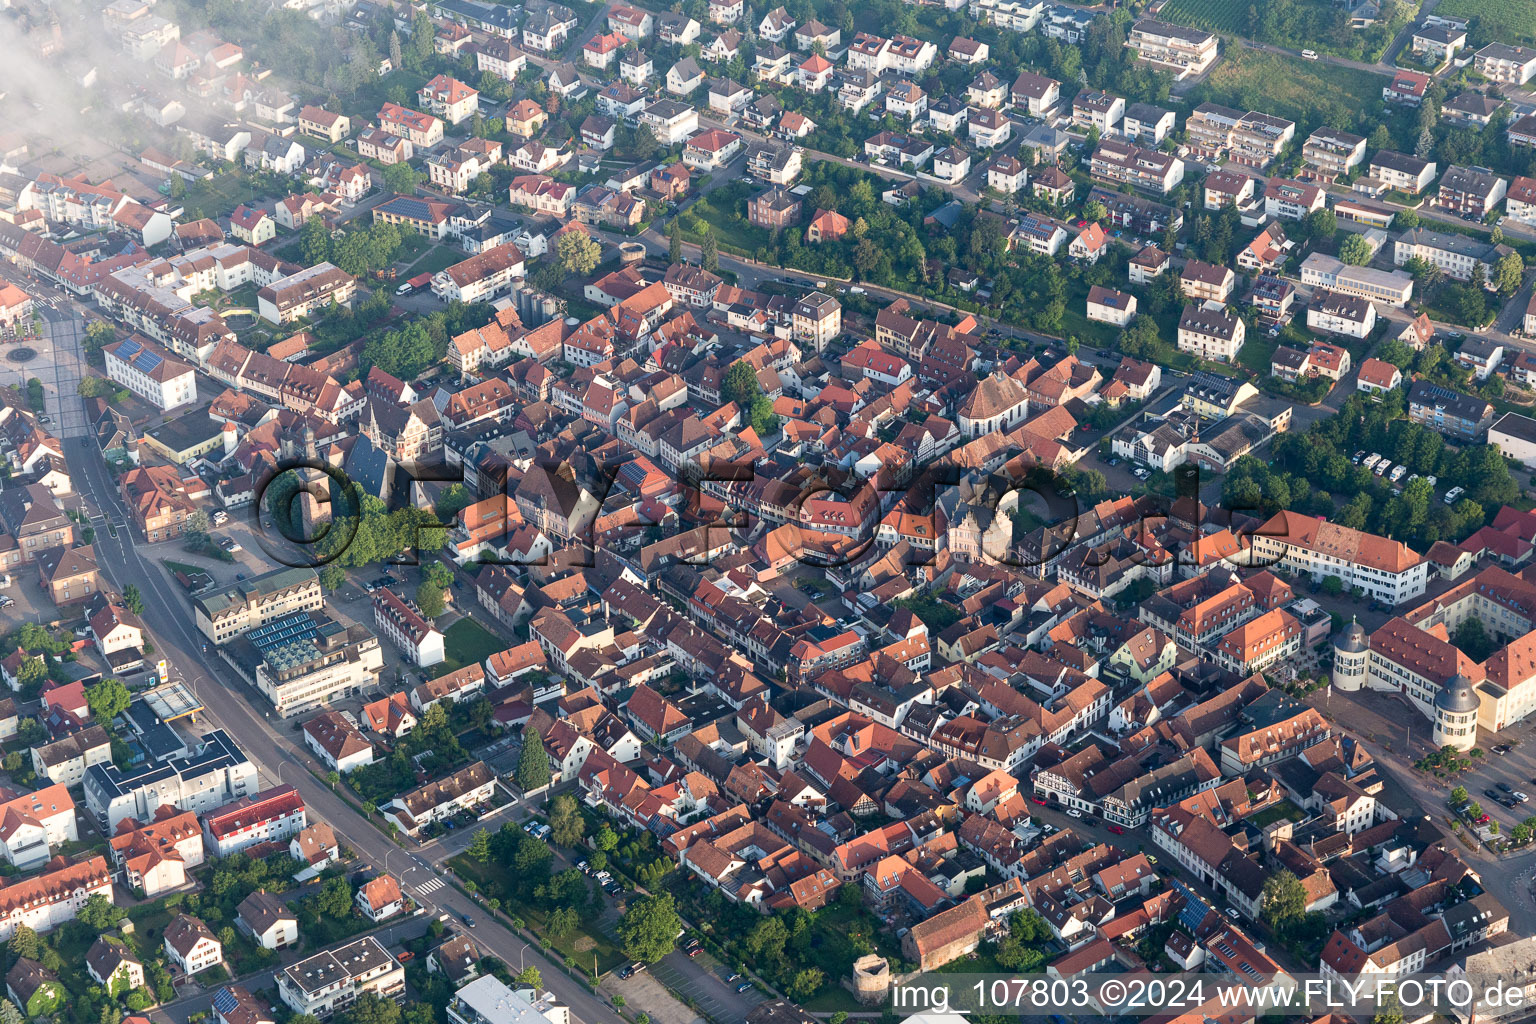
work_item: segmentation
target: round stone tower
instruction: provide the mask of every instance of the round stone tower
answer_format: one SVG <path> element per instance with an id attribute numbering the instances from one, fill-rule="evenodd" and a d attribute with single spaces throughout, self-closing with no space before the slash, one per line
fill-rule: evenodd
<path id="1" fill-rule="evenodd" d="M 1437 748 L 1448 745 L 1458 750 L 1470 750 L 1475 746 L 1477 721 L 1480 702 L 1471 682 L 1465 675 L 1458 674 L 1449 680 L 1435 697 L 1432 742 Z"/>
<path id="2" fill-rule="evenodd" d="M 1353 620 L 1341 637 L 1333 642 L 1334 649 L 1332 685 L 1346 691 L 1361 690 L 1365 685 L 1369 650 L 1365 631 L 1358 621 Z"/>

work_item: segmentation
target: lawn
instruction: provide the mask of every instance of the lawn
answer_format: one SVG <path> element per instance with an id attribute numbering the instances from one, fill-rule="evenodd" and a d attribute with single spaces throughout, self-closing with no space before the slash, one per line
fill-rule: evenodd
<path id="1" fill-rule="evenodd" d="M 465 253 L 447 246 L 438 246 L 429 251 L 412 265 L 402 276 L 413 277 L 422 273 L 436 273 L 467 258 Z"/>
<path id="2" fill-rule="evenodd" d="M 1109 324 L 1088 319 L 1085 312 L 1089 286 L 1080 281 L 1071 279 L 1068 284 L 1066 300 L 1067 304 L 1058 333 L 1066 337 L 1076 336 L 1084 345 L 1096 348 L 1118 348 L 1118 339 L 1122 329 Z"/>
<path id="3" fill-rule="evenodd" d="M 1475 42 L 1499 41 L 1514 45 L 1536 45 L 1536 0 L 1496 0 L 1492 4 L 1485 0 L 1443 0 L 1436 7 L 1437 14 L 1468 19 L 1472 25 L 1471 39 Z"/>
<path id="4" fill-rule="evenodd" d="M 1303 816 L 1302 812 L 1288 800 L 1284 800 L 1255 814 L 1249 816 L 1246 820 L 1257 828 L 1262 828 L 1276 821 L 1284 820 L 1299 821 Z"/>
<path id="5" fill-rule="evenodd" d="M 1333 21 L 1338 16 L 1337 5 L 1330 0 L 1295 0 L 1284 20 L 1290 27 L 1284 36 L 1262 36 L 1263 26 L 1250 23 L 1250 11 L 1256 15 L 1259 9 L 1244 0 L 1171 0 L 1158 16 L 1170 21 L 1229 35 L 1244 36 L 1291 49 L 1313 48 L 1321 52 L 1371 61 L 1378 58 L 1410 15 L 1411 11 L 1399 11 L 1391 22 L 1379 22 L 1368 29 L 1349 32 L 1342 40 L 1332 34 Z"/>
<path id="6" fill-rule="evenodd" d="M 1298 122 L 1298 133 L 1308 132 L 1337 106 L 1356 118 L 1361 113 L 1379 107 L 1384 76 L 1370 72 L 1266 52 L 1243 49 L 1229 49 L 1204 82 L 1191 91 L 1188 98 L 1192 103 L 1214 102 L 1247 110 L 1260 110 Z"/>
<path id="7" fill-rule="evenodd" d="M 434 675 L 442 675 L 468 665 L 481 662 L 491 655 L 507 648 L 508 643 L 472 618 L 462 617 L 444 632 L 445 661 L 434 667 Z"/>

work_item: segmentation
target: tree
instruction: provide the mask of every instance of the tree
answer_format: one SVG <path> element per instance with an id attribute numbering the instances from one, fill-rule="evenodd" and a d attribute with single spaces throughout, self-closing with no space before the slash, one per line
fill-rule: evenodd
<path id="1" fill-rule="evenodd" d="M 1450 798 L 1453 805 L 1459 806 L 1467 802 L 1468 798 L 1468 792 L 1464 786 L 1457 786 L 1451 791 Z"/>
<path id="2" fill-rule="evenodd" d="M 1339 249 L 1339 258 L 1346 264 L 1356 266 L 1364 266 L 1371 258 L 1371 247 L 1362 235 L 1351 234 L 1341 242 Z"/>
<path id="3" fill-rule="evenodd" d="M 568 935 L 575 931 L 579 923 L 577 912 L 571 907 L 560 907 L 552 912 L 547 923 L 547 930 L 550 935 L 557 937 Z"/>
<path id="4" fill-rule="evenodd" d="M 344 569 L 332 563 L 328 563 L 319 570 L 319 579 L 325 590 L 334 592 L 345 585 L 347 577 Z"/>
<path id="5" fill-rule="evenodd" d="M 415 592 L 415 599 L 422 615 L 429 619 L 434 619 L 443 614 L 446 609 L 445 591 L 442 587 L 428 580 L 419 584 Z"/>
<path id="6" fill-rule="evenodd" d="M 40 940 L 36 932 L 28 926 L 18 924 L 8 944 L 8 949 L 15 958 L 37 959 L 39 954 Z"/>
<path id="7" fill-rule="evenodd" d="M 1415 156 L 1421 159 L 1425 159 L 1434 151 L 1434 136 L 1427 127 L 1420 131 L 1415 147 Z"/>
<path id="8" fill-rule="evenodd" d="M 98 894 L 90 896 L 77 913 L 77 919 L 96 932 L 104 932 L 114 927 L 126 913 L 124 909 L 116 906 L 105 896 Z"/>
<path id="9" fill-rule="evenodd" d="M 1499 259 L 1494 270 L 1493 282 L 1501 296 L 1512 296 L 1520 288 L 1524 269 L 1522 257 L 1519 252 L 1511 251 Z"/>
<path id="10" fill-rule="evenodd" d="M 1452 632 L 1450 637 L 1452 644 L 1474 661 L 1481 662 L 1487 659 L 1497 648 L 1497 643 L 1488 633 L 1484 624 L 1479 616 L 1471 615 L 1460 623 Z"/>
<path id="11" fill-rule="evenodd" d="M 1331 239 L 1337 230 L 1337 216 L 1333 211 L 1325 208 L 1320 208 L 1309 213 L 1306 217 L 1304 222 L 1307 235 L 1312 238 Z"/>
<path id="12" fill-rule="evenodd" d="M 526 735 L 514 776 L 517 784 L 525 793 L 541 790 L 550 783 L 552 776 L 550 761 L 538 728 L 530 729 Z"/>
<path id="13" fill-rule="evenodd" d="M 590 274 L 597 266 L 601 258 L 601 245 L 583 231 L 571 230 L 562 235 L 557 244 L 557 257 L 559 265 L 572 274 L 583 275 Z"/>
<path id="14" fill-rule="evenodd" d="M 1261 918 L 1272 927 L 1278 929 L 1291 922 L 1302 918 L 1306 911 L 1307 898 L 1305 889 L 1297 877 L 1287 869 L 1283 869 L 1266 879 L 1261 896 Z"/>
<path id="15" fill-rule="evenodd" d="M 574 797 L 569 794 L 562 794 L 553 800 L 549 817 L 551 832 L 550 839 L 558 845 L 565 847 L 574 847 L 580 842 L 584 834 L 585 824 Z"/>
<path id="16" fill-rule="evenodd" d="M 625 955 L 648 964 L 657 962 L 674 950 L 676 937 L 683 928 L 671 893 L 645 895 L 633 901 L 619 922 L 618 929 Z"/>
<path id="17" fill-rule="evenodd" d="M 680 221 L 674 217 L 669 230 L 669 262 L 674 265 L 682 262 L 683 254 L 683 244 Z"/>
<path id="18" fill-rule="evenodd" d="M 1398 213 L 1395 219 L 1397 225 L 1405 229 L 1411 229 L 1418 226 L 1421 222 L 1417 211 L 1412 209 L 1402 209 Z"/>
<path id="19" fill-rule="evenodd" d="M 116 717 L 125 711 L 131 702 L 131 694 L 120 680 L 113 678 L 107 678 L 85 689 L 85 697 L 93 719 L 104 726 L 110 726 Z"/>
<path id="20" fill-rule="evenodd" d="M 808 967 L 797 972 L 791 979 L 785 989 L 787 995 L 797 1002 L 804 1002 L 817 994 L 824 982 L 825 978 L 824 974 L 820 969 L 813 967 Z"/>
<path id="21" fill-rule="evenodd" d="M 398 31 L 391 31 L 388 44 L 392 70 L 399 70 L 403 64 L 403 55 Z"/>
<path id="22" fill-rule="evenodd" d="M 310 266 L 330 260 L 332 248 L 332 240 L 323 218 L 316 216 L 306 220 L 300 230 L 300 251 L 302 262 Z"/>
<path id="23" fill-rule="evenodd" d="M 701 244 L 701 265 L 704 270 L 714 273 L 719 271 L 718 241 L 714 233 L 713 227 L 706 227 Z"/>
<path id="24" fill-rule="evenodd" d="M 385 188 L 394 193 L 404 195 L 413 195 L 420 181 L 420 174 L 404 162 L 388 165 L 382 172 L 382 177 Z"/>
<path id="25" fill-rule="evenodd" d="M 1098 200 L 1090 200 L 1083 207 L 1082 214 L 1085 219 L 1091 222 L 1101 222 L 1108 216 L 1108 212 L 1104 204 Z"/>
<path id="26" fill-rule="evenodd" d="M 489 858 L 491 853 L 490 844 L 490 835 L 488 829 L 480 828 L 475 833 L 466 851 L 471 858 L 479 863 L 485 863 Z"/>
<path id="27" fill-rule="evenodd" d="M 619 847 L 619 836 L 610 824 L 604 823 L 594 840 L 594 845 L 597 850 L 604 853 L 611 853 Z"/>
<path id="28" fill-rule="evenodd" d="M 391 999 L 382 998 L 375 993 L 365 992 L 358 999 L 342 1016 L 343 1024 L 399 1024 L 401 1012 L 399 1004 Z"/>
<path id="29" fill-rule="evenodd" d="M 130 583 L 124 588 L 123 601 L 125 607 L 136 615 L 142 615 L 144 608 L 144 603 L 142 595 L 137 585 Z"/>
<path id="30" fill-rule="evenodd" d="M 516 984 L 529 987 L 536 990 L 542 988 L 542 978 L 539 969 L 535 966 L 528 966 L 515 975 L 514 980 Z"/>
<path id="31" fill-rule="evenodd" d="M 721 397 L 726 402 L 735 402 L 740 409 L 747 410 L 751 405 L 753 400 L 762 394 L 756 372 L 750 364 L 742 360 L 738 360 L 729 367 L 721 386 Z"/>
<path id="32" fill-rule="evenodd" d="M 1404 1019 L 1399 1000 L 1395 994 L 1388 992 L 1382 1000 L 1378 1009 L 1372 1020 L 1372 1024 L 1403 1024 Z"/>

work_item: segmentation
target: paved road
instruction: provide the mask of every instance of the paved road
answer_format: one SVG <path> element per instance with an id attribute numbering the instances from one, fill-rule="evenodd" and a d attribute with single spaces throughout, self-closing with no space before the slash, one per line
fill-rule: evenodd
<path id="1" fill-rule="evenodd" d="M 135 582 L 145 596 L 145 620 L 165 657 L 206 706 L 208 717 L 231 733 L 259 768 L 266 785 L 289 783 L 301 792 L 313 818 L 330 823 L 341 838 L 369 867 L 393 873 L 420 904 L 459 916 L 473 913 L 478 923 L 474 936 L 486 951 L 509 963 L 522 959 L 540 968 L 546 986 L 571 1008 L 574 1017 L 589 1024 L 616 1024 L 620 1019 L 610 1006 L 494 920 L 484 909 L 451 886 L 442 884 L 439 871 L 420 855 L 393 843 L 307 770 L 308 756 L 293 743 L 291 730 L 279 730 L 265 713 L 257 713 L 226 666 L 201 651 L 202 638 L 195 630 L 189 608 L 156 563 L 146 558 L 127 524 L 127 515 L 94 442 L 81 436 L 65 443 L 66 456 L 75 484 L 95 512 L 97 554 L 104 571 L 119 588 Z"/>

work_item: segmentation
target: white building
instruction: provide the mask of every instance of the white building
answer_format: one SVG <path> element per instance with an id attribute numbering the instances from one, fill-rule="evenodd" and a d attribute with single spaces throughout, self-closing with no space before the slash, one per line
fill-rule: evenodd
<path id="1" fill-rule="evenodd" d="M 1223 310 L 1212 310 L 1190 305 L 1185 307 L 1178 326 L 1177 345 L 1179 349 L 1213 361 L 1233 362 L 1245 341 L 1245 324 L 1241 319 Z"/>
<path id="2" fill-rule="evenodd" d="M 129 818 L 149 823 L 163 805 L 200 813 L 209 811 L 254 792 L 259 780 L 255 766 L 222 729 L 206 734 L 195 754 L 154 764 L 145 764 L 126 772 L 109 763 L 94 764 L 85 771 L 84 792 L 87 807 L 109 834 L 116 834 L 120 822 Z"/>
<path id="3" fill-rule="evenodd" d="M 408 602 L 396 595 L 387 587 L 377 592 L 374 600 L 375 624 L 380 633 L 392 641 L 412 664 L 425 668 L 442 662 L 445 658 L 443 635 L 426 620 L 412 602 Z"/>
<path id="4" fill-rule="evenodd" d="M 1316 582 L 1330 576 L 1338 576 L 1346 589 L 1359 587 L 1371 598 L 1393 606 L 1421 595 L 1425 591 L 1429 562 L 1400 542 L 1344 527 L 1314 517 L 1283 511 L 1271 518 L 1253 538 L 1252 551 L 1256 565 L 1277 564 L 1290 571 L 1309 574 Z"/>
<path id="5" fill-rule="evenodd" d="M 283 969 L 277 978 L 279 997 L 296 1014 L 308 1014 L 324 1020 L 349 1007 L 366 991 L 381 998 L 399 1000 L 403 995 L 405 987 L 405 970 L 376 938 L 370 935 L 331 950 L 324 951 Z"/>
<path id="6" fill-rule="evenodd" d="M 145 338 L 134 335 L 104 349 L 105 364 L 108 377 L 164 412 L 197 401 L 195 371 L 192 366 L 178 359 Z"/>
<path id="7" fill-rule="evenodd" d="M 54 851 L 64 843 L 78 841 L 75 813 L 75 804 L 66 786 L 54 784 L 9 800 L 0 805 L 0 854 L 8 863 L 23 871 L 33 869 L 47 862 Z"/>
<path id="8" fill-rule="evenodd" d="M 447 1012 L 450 1024 L 570 1024 L 571 1018 L 569 1008 L 558 1002 L 550 992 L 539 993 L 535 988 L 512 990 L 495 977 L 487 975 L 470 982 L 457 990 L 448 1005 Z"/>

